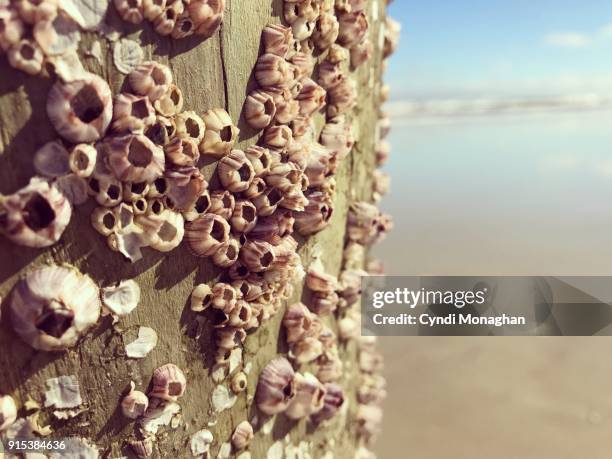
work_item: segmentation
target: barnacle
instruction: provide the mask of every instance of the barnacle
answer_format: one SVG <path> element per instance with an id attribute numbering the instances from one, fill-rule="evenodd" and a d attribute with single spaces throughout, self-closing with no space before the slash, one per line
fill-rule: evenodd
<path id="1" fill-rule="evenodd" d="M 98 288 L 89 276 L 82 274 L 73 268 L 54 265 L 37 269 L 29 274 L 14 287 L 10 300 L 11 319 L 14 330 L 26 343 L 36 349 L 46 351 L 55 351 L 64 350 L 74 346 L 82 335 L 98 321 L 101 307 Z"/>
<path id="2" fill-rule="evenodd" d="M 302 374 L 296 373 L 295 377 L 296 395 L 287 408 L 285 414 L 292 419 L 299 419 L 310 415 L 316 413 L 322 409 L 324 405 L 326 393 L 326 388 L 315 376 L 309 373 Z"/>
<path id="3" fill-rule="evenodd" d="M 232 150 L 229 154 L 221 159 L 217 167 L 217 173 L 220 181 L 224 188 L 232 192 L 238 192 L 245 191 L 250 185 L 255 175 L 253 167 L 251 163 L 247 158 L 244 152 L 240 150 Z"/>
<path id="4" fill-rule="evenodd" d="M 15 68 L 31 75 L 37 75 L 41 72 L 44 58 L 43 52 L 38 44 L 32 40 L 24 38 L 19 41 L 8 48 L 7 55 L 10 65 Z"/>
<path id="5" fill-rule="evenodd" d="M 79 79 L 64 83 L 58 80 L 52 87 L 47 98 L 47 112 L 51 122 L 60 136 L 73 143 L 92 142 L 103 136 L 112 118 L 112 96 L 108 84 L 101 78 L 93 74 L 86 74 Z"/>
<path id="6" fill-rule="evenodd" d="M 273 415 L 285 411 L 295 396 L 296 392 L 294 379 L 295 375 L 294 371 L 289 362 L 285 358 L 279 357 L 269 362 L 260 374 L 255 396 L 255 401 L 259 410 L 266 414 Z"/>
<path id="7" fill-rule="evenodd" d="M 133 24 L 139 24 L 144 19 L 143 10 L 143 0 L 114 0 L 114 4 L 117 11 L 120 17 L 124 20 Z"/>
<path id="8" fill-rule="evenodd" d="M 187 225 L 185 233 L 185 237 L 193 254 L 200 257 L 205 257 L 213 255 L 229 238 L 230 228 L 226 220 L 214 214 L 206 214 Z"/>
<path id="9" fill-rule="evenodd" d="M 153 124 L 156 120 L 155 112 L 149 100 L 146 96 L 140 96 L 122 93 L 115 98 L 113 109 L 113 118 L 111 126 L 114 131 L 121 133 L 131 132 L 132 133 L 140 133 L 144 132 L 145 128 Z"/>
<path id="10" fill-rule="evenodd" d="M 28 185 L 14 194 L 0 197 L 0 233 L 16 244 L 38 248 L 51 246 L 58 241 L 69 223 L 72 214 L 72 210 L 69 200 L 56 187 L 41 179 L 33 178 Z"/>
<path id="11" fill-rule="evenodd" d="M 152 397 L 168 401 L 176 401 L 178 397 L 182 396 L 185 392 L 186 388 L 186 377 L 179 367 L 171 363 L 158 367 L 154 372 L 152 382 L 153 387 L 149 395 Z"/>
<path id="12" fill-rule="evenodd" d="M 130 86 L 135 93 L 139 95 L 146 96 L 152 101 L 156 101 L 167 93 L 173 80 L 170 70 L 167 66 L 153 61 L 148 61 L 142 63 L 128 75 L 128 79 Z"/>
<path id="13" fill-rule="evenodd" d="M 149 405 L 149 399 L 143 392 L 135 390 L 132 382 L 132 384 L 132 388 L 128 394 L 122 399 L 121 404 L 122 411 L 123 415 L 131 419 L 135 419 L 140 417 L 144 415 Z"/>
<path id="14" fill-rule="evenodd" d="M 151 182 L 162 175 L 165 167 L 165 161 L 164 154 L 161 148 L 153 143 L 148 138 L 141 134 L 129 134 L 124 136 L 111 138 L 107 141 L 109 146 L 107 160 L 110 168 L 118 179 L 122 181 L 135 182 Z"/>
<path id="15" fill-rule="evenodd" d="M 264 28 L 262 35 L 265 51 L 265 53 L 269 53 L 285 58 L 287 55 L 291 47 L 294 40 L 293 39 L 291 28 L 278 24 L 270 24 Z"/>
<path id="16" fill-rule="evenodd" d="M 276 115 L 276 107 L 274 98 L 270 93 L 259 90 L 255 90 L 249 94 L 244 105 L 244 117 L 251 127 L 258 129 L 262 129 L 270 125 L 270 124 Z"/>
<path id="17" fill-rule="evenodd" d="M 269 54 L 263 54 L 258 60 L 255 69 L 255 78 L 262 88 L 279 87 L 289 87 L 293 82 L 295 78 L 295 72 L 293 66 L 284 59 L 274 54 L 267 53 Z"/>
<path id="18" fill-rule="evenodd" d="M 33 162 L 35 170 L 40 174 L 46 177 L 59 177 L 68 174 L 70 171 L 69 164 L 69 153 L 60 141 L 56 140 L 47 143 L 37 150 L 34 156 Z"/>
<path id="19" fill-rule="evenodd" d="M 247 233 L 253 229 L 257 222 L 257 209 L 251 201 L 245 200 L 238 200 L 234 208 L 234 211 L 230 219 L 230 223 L 233 230 L 237 233 Z"/>
<path id="20" fill-rule="evenodd" d="M 237 426 L 232 435 L 231 439 L 233 447 L 237 450 L 241 450 L 247 448 L 254 436 L 253 428 L 251 424 L 247 421 L 243 421 Z"/>
<path id="21" fill-rule="evenodd" d="M 218 108 L 207 111 L 203 116 L 203 121 L 206 129 L 203 134 L 203 138 L 200 144 L 200 151 L 204 154 L 219 158 L 229 154 L 235 143 L 238 135 L 240 131 L 232 122 L 231 118 L 225 110 Z"/>
<path id="22" fill-rule="evenodd" d="M 223 16 L 225 7 L 225 0 L 193 0 L 189 3 L 188 8 L 189 14 L 194 24 L 194 33 L 207 37 L 211 36 L 218 28 L 223 20 Z"/>

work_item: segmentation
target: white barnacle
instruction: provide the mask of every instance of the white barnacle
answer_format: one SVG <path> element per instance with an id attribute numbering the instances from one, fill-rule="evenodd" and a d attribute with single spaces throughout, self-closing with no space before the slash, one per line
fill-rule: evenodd
<path id="1" fill-rule="evenodd" d="M 83 274 L 72 268 L 61 266 L 46 266 L 30 273 L 16 285 L 11 296 L 9 305 L 13 327 L 17 334 L 27 343 L 38 350 L 51 351 L 64 350 L 74 346 L 82 335 L 98 321 L 101 307 L 98 288 L 89 276 Z"/>

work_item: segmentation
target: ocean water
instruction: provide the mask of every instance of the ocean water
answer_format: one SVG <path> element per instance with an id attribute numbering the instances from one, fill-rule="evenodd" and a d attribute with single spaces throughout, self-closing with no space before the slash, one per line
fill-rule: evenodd
<path id="1" fill-rule="evenodd" d="M 390 139 L 394 150 L 385 169 L 392 177 L 392 190 L 381 206 L 395 217 L 395 229 L 373 252 L 384 260 L 389 275 L 612 275 L 612 113 L 604 111 L 464 118 L 396 119 Z M 383 432 L 375 448 L 381 459 L 409 458 L 434 459 L 452 457 L 456 459 L 490 457 L 502 459 L 610 458 L 612 419 L 612 365 L 608 365 L 612 337 L 403 337 L 380 338 L 388 383 Z"/>
<path id="2" fill-rule="evenodd" d="M 381 207 L 395 217 L 395 230 L 374 251 L 384 260 L 388 274 L 475 275 L 612 275 L 612 111 L 579 111 L 578 112 L 457 118 L 395 119 L 389 140 L 393 148 L 391 157 L 384 169 L 392 177 L 392 190 Z"/>

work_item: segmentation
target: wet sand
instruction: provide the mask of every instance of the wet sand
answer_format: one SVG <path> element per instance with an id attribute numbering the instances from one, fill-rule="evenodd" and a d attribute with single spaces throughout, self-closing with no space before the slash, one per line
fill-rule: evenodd
<path id="1" fill-rule="evenodd" d="M 375 251 L 384 260 L 389 274 L 400 275 L 612 275 L 612 169 L 609 155 L 612 142 L 608 113 L 585 113 L 526 119 L 409 126 L 396 126 L 391 141 L 395 149 L 387 169 L 393 180 L 392 192 L 382 206 L 395 216 L 396 230 Z M 383 433 L 376 446 L 380 459 L 413 458 L 425 459 L 456 458 L 536 459 L 577 458 L 601 459 L 611 457 L 612 445 L 612 338 L 601 337 L 475 338 L 418 337 L 414 338 L 380 338 L 385 357 L 389 396 L 386 403 Z"/>

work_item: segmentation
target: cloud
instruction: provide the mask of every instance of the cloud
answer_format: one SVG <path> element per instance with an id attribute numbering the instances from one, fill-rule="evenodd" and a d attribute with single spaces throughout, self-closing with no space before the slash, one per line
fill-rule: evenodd
<path id="1" fill-rule="evenodd" d="M 588 35 L 576 32 L 564 32 L 560 33 L 552 33 L 547 35 L 544 40 L 545 44 L 555 47 L 571 49 L 585 48 L 592 44 L 592 39 Z M 612 34 L 612 27 L 610 31 Z"/>
<path id="2" fill-rule="evenodd" d="M 612 23 L 609 23 L 600 28 L 600 35 L 601 35 L 606 38 L 612 38 Z"/>

